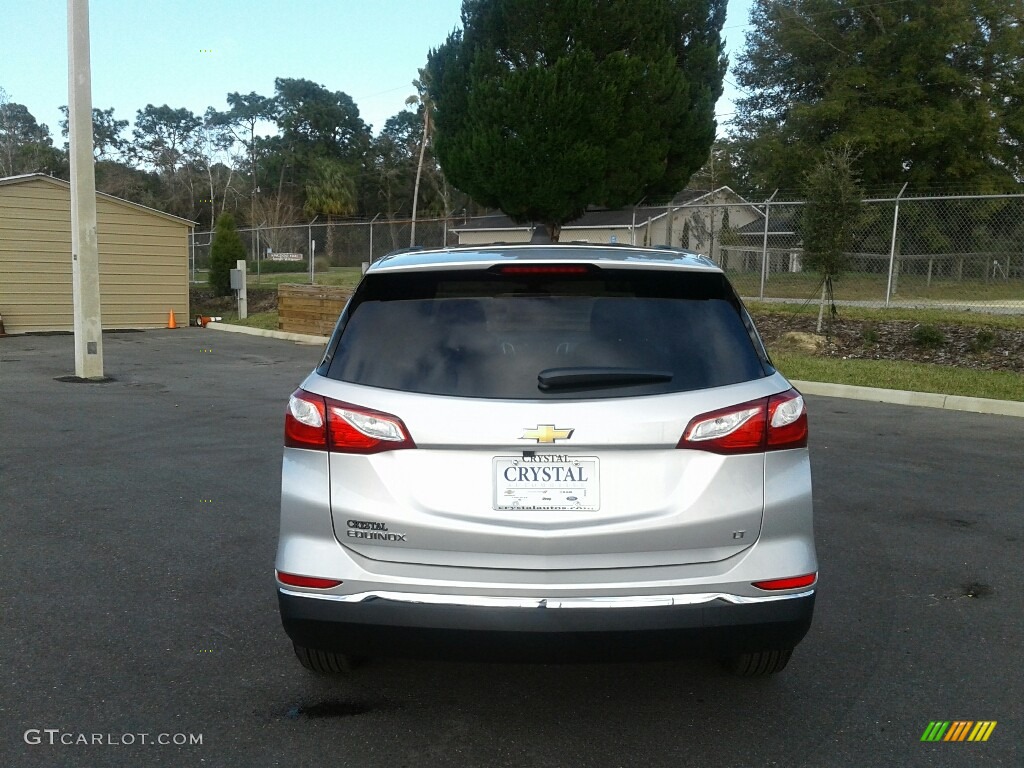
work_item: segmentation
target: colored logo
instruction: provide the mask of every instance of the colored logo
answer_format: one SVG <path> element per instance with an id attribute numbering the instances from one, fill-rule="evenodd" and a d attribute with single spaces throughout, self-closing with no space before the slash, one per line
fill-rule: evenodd
<path id="1" fill-rule="evenodd" d="M 940 741 L 955 742 L 970 741 L 975 742 L 988 741 L 998 721 L 931 721 L 920 738 L 922 742 L 936 742 Z"/>
<path id="2" fill-rule="evenodd" d="M 552 425 L 538 425 L 535 429 L 525 429 L 520 439 L 533 439 L 542 444 L 551 444 L 561 439 L 569 439 L 572 435 L 575 429 L 559 429 Z"/>

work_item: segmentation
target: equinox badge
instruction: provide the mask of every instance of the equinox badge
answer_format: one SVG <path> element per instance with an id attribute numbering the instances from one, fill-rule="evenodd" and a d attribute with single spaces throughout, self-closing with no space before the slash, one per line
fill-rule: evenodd
<path id="1" fill-rule="evenodd" d="M 575 429 L 559 429 L 552 425 L 539 425 L 533 429 L 525 429 L 520 439 L 532 439 L 541 444 L 552 444 L 559 440 L 570 439 Z"/>

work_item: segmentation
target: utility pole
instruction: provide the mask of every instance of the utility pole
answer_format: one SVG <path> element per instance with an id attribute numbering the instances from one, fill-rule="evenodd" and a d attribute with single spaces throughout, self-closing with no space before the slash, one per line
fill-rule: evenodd
<path id="1" fill-rule="evenodd" d="M 412 217 L 410 239 L 410 247 L 414 247 L 416 243 L 416 224 L 418 197 L 426 145 L 429 139 L 430 129 L 430 116 L 432 105 L 428 93 L 428 78 L 425 69 L 418 70 L 419 77 L 413 83 L 417 90 L 417 96 L 411 96 L 406 99 L 406 105 L 418 104 L 422 107 L 424 123 L 414 187 L 412 206 Z"/>
<path id="2" fill-rule="evenodd" d="M 104 378 L 98 252 L 96 198 L 93 142 L 88 0 L 67 0 L 68 30 L 69 99 L 68 120 L 70 142 L 71 212 L 73 300 L 76 376 L 83 379 L 100 379 Z"/>
<path id="3" fill-rule="evenodd" d="M 410 247 L 416 246 L 416 221 L 418 197 L 426 145 L 429 133 L 430 107 L 429 103 L 423 100 L 424 126 L 420 149 L 412 203 L 412 219 L 411 226 Z"/>

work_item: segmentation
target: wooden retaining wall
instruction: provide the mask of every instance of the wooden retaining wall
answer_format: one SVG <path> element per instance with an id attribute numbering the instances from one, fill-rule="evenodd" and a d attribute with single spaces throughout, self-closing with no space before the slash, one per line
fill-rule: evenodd
<path id="1" fill-rule="evenodd" d="M 278 288 L 278 328 L 283 331 L 324 336 L 329 336 L 333 330 L 339 316 L 351 294 L 350 290 L 332 286 L 281 284 Z"/>

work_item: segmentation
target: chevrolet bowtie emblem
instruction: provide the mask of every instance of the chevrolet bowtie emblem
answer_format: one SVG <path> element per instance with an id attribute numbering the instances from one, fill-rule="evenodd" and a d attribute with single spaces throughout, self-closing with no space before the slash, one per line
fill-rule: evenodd
<path id="1" fill-rule="evenodd" d="M 553 425 L 538 425 L 535 429 L 525 429 L 520 439 L 531 439 L 535 440 L 539 443 L 551 444 L 558 440 L 570 439 L 575 429 L 558 429 Z"/>

